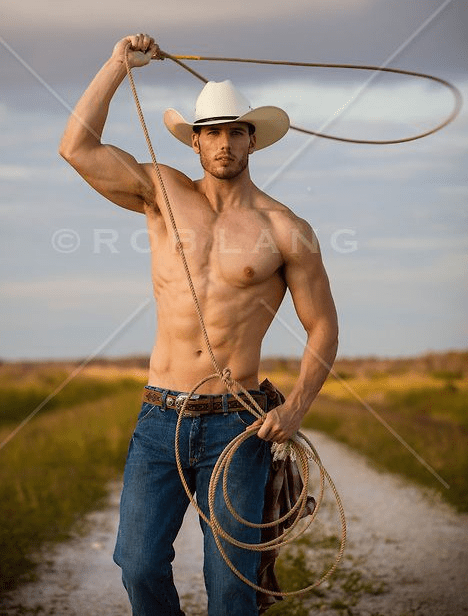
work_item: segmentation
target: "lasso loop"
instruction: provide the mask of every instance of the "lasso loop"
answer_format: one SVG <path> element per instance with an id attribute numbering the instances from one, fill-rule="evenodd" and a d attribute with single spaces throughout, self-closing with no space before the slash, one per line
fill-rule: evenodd
<path id="1" fill-rule="evenodd" d="M 331 478 L 323 466 L 317 452 L 311 442 L 300 432 L 293 438 L 288 441 L 287 447 L 291 449 L 300 462 L 303 481 L 303 488 L 298 500 L 287 514 L 275 522 L 260 524 L 254 524 L 240 517 L 233 507 L 228 494 L 228 474 L 230 465 L 234 455 L 243 442 L 257 434 L 259 427 L 250 427 L 229 443 L 219 457 L 212 473 L 208 491 L 209 519 L 198 505 L 186 481 L 180 457 L 180 429 L 187 405 L 194 394 L 201 386 L 212 379 L 219 378 L 238 402 L 256 418 L 265 417 L 265 412 L 246 389 L 232 377 L 230 368 L 221 369 L 217 362 L 212 349 L 196 292 L 165 186 L 148 132 L 129 64 L 128 52 L 131 45 L 127 45 L 125 52 L 125 65 L 140 121 L 158 180 L 174 234 L 178 251 L 181 257 L 205 343 L 216 372 L 200 380 L 186 396 L 178 415 L 175 437 L 175 458 L 181 481 L 188 497 L 202 519 L 211 527 L 216 544 L 225 562 L 234 573 L 249 586 L 263 593 L 276 596 L 290 596 L 303 594 L 318 586 L 333 573 L 342 557 L 346 541 L 346 524 L 343 505 Z M 275 591 L 258 586 L 245 577 L 231 562 L 222 545 L 221 538 L 240 548 L 257 551 L 271 550 L 288 544 L 306 530 L 316 517 L 323 498 L 325 478 L 333 491 L 338 507 L 341 524 L 341 541 L 339 551 L 334 563 L 330 567 L 317 581 L 301 590 L 287 592 Z M 275 539 L 257 544 L 244 543 L 229 535 L 218 522 L 214 508 L 215 493 L 221 476 L 223 476 L 223 492 L 226 504 L 231 513 L 239 522 L 258 528 L 266 528 L 274 526 L 294 516 L 293 521 L 287 529 Z M 305 527 L 294 536 L 290 536 L 296 528 L 307 505 L 307 492 L 309 481 L 309 458 L 316 463 L 320 472 L 320 491 L 314 511 Z"/>
<path id="2" fill-rule="evenodd" d="M 442 129 L 454 120 L 460 112 L 463 101 L 460 91 L 451 83 L 441 78 L 426 74 L 402 69 L 365 65 L 283 61 L 242 58 L 186 55 L 173 55 L 160 50 L 158 57 L 167 58 L 173 61 L 204 83 L 208 81 L 205 77 L 195 71 L 181 60 L 198 61 L 211 61 L 241 63 L 249 63 L 267 65 L 315 68 L 324 68 L 358 70 L 390 73 L 425 79 L 435 82 L 450 90 L 454 98 L 454 105 L 450 114 L 441 122 L 431 129 L 406 138 L 383 140 L 374 140 L 347 138 L 328 134 L 292 125 L 291 129 L 302 133 L 327 139 L 350 143 L 363 144 L 388 145 L 409 142 L 428 136 Z"/>

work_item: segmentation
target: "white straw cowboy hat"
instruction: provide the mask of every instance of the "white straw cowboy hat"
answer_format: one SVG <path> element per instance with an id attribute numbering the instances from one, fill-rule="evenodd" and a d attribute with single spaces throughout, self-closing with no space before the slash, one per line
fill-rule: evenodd
<path id="1" fill-rule="evenodd" d="M 281 108 L 270 106 L 264 106 L 253 109 L 248 101 L 234 86 L 230 80 L 220 82 L 209 81 L 201 92 L 196 102 L 194 123 L 187 122 L 175 109 L 167 109 L 164 114 L 164 122 L 169 131 L 178 139 L 188 146 L 192 146 L 192 139 L 193 127 L 198 126 L 221 124 L 231 122 L 247 122 L 255 126 L 256 142 L 256 150 L 264 148 L 274 143 L 283 137 L 289 129 L 289 117 Z"/>

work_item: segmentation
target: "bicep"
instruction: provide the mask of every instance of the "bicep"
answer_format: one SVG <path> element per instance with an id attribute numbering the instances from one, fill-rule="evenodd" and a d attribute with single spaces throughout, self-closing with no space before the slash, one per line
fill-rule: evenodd
<path id="1" fill-rule="evenodd" d="M 154 203 L 154 188 L 151 180 L 145 171 L 144 166 L 138 163 L 135 158 L 126 152 L 112 145 L 100 144 L 81 153 L 79 160 L 70 161 L 72 165 L 89 184 L 99 193 L 114 203 L 122 207 L 143 213 L 145 202 L 149 204 Z"/>
<path id="2" fill-rule="evenodd" d="M 308 333 L 320 324 L 332 333 L 337 330 L 337 315 L 328 277 L 323 264 L 319 249 L 313 252 L 308 250 L 303 251 L 286 262 L 284 271 L 287 285 L 291 293 L 296 312 L 301 323 Z"/>

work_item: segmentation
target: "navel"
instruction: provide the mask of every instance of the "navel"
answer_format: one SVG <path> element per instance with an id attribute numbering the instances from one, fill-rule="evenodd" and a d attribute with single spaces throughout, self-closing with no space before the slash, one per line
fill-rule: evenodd
<path id="1" fill-rule="evenodd" d="M 248 278 L 252 278 L 255 274 L 255 272 L 253 268 L 249 266 L 248 266 L 244 268 L 244 273 Z"/>

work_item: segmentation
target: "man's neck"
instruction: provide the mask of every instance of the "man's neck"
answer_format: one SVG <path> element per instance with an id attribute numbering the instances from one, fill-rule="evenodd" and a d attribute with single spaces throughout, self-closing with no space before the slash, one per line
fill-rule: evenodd
<path id="1" fill-rule="evenodd" d="M 213 210 L 218 213 L 227 209 L 235 209 L 251 207 L 253 193 L 257 190 L 251 179 L 247 169 L 234 179 L 219 179 L 207 173 L 203 179 L 198 182 L 199 190 L 205 195 Z"/>

